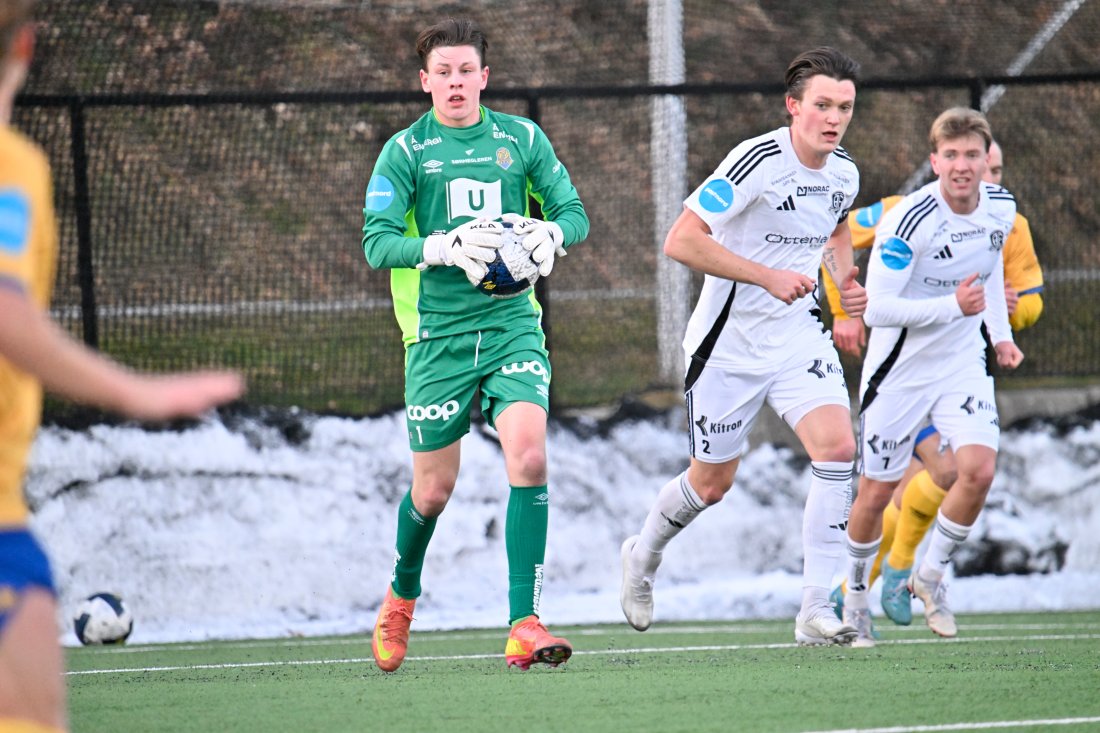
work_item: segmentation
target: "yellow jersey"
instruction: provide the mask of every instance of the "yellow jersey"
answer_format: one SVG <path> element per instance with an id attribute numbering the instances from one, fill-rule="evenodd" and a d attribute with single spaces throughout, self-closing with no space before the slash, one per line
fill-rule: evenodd
<path id="1" fill-rule="evenodd" d="M 48 309 L 55 276 L 58 243 L 57 224 L 54 212 L 49 164 L 43 151 L 26 137 L 6 126 L 0 126 L 0 287 L 20 291 L 42 310 Z M 22 371 L 0 355 L 0 527 L 7 528 L 26 526 L 29 514 L 23 492 L 27 458 L 41 420 L 42 387 L 36 378 Z"/>
<path id="2" fill-rule="evenodd" d="M 1017 213 L 1014 222 L 1013 228 L 1006 241 L 1003 251 L 1005 282 L 1018 291 L 1019 299 L 1015 312 L 1010 317 L 1011 327 L 1017 332 L 1037 321 L 1042 311 L 1043 276 L 1035 251 L 1029 225 L 1025 217 Z M 852 238 L 853 249 L 868 249 L 873 246 L 876 228 L 883 214 L 903 199 L 901 195 L 887 197 L 869 206 L 854 210 L 847 216 Z M 823 266 L 822 275 L 831 312 L 835 320 L 844 320 L 848 318 L 841 307 L 838 288 Z"/>

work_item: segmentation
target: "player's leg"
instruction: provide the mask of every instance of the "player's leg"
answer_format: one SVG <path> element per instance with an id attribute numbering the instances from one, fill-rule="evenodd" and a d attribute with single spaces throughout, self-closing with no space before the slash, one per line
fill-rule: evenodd
<path id="1" fill-rule="evenodd" d="M 855 446 L 851 420 L 850 399 L 836 352 L 828 339 L 824 338 L 814 343 L 800 345 L 799 357 L 777 377 L 768 396 L 768 402 L 794 430 L 811 460 L 811 477 L 803 517 L 802 535 L 804 560 L 802 602 L 795 624 L 796 641 L 805 644 L 848 644 L 857 636 L 856 629 L 836 618 L 828 592 L 844 556 L 845 530 L 852 498 L 852 477 Z"/>
<path id="2" fill-rule="evenodd" d="M 934 421 L 955 451 L 957 477 L 938 512 L 925 556 L 910 580 L 910 591 L 924 602 L 926 623 L 938 636 L 953 637 L 958 633 L 955 618 L 948 604 L 944 573 L 958 547 L 966 540 L 983 506 L 994 477 L 999 436 L 992 378 L 984 374 L 960 381 L 957 392 L 945 394 L 937 403 L 932 415 Z"/>
<path id="3" fill-rule="evenodd" d="M 918 436 L 916 451 L 919 461 L 915 460 L 910 464 L 910 469 L 900 483 L 899 516 L 894 539 L 889 549 L 890 554 L 889 565 L 896 570 L 912 568 L 916 551 L 935 518 L 949 487 L 954 483 L 956 476 L 955 457 L 950 448 L 945 445 L 941 448 L 939 432 L 932 428 L 932 432 L 926 435 L 924 430 Z"/>
<path id="4" fill-rule="evenodd" d="M 573 651 L 568 641 L 550 634 L 539 619 L 539 606 L 543 581 L 545 553 L 547 541 L 550 494 L 547 483 L 546 443 L 548 400 L 551 376 L 548 354 L 541 346 L 541 337 L 528 336 L 519 338 L 487 339 L 482 344 L 482 361 L 495 367 L 481 382 L 481 407 L 486 419 L 498 431 L 509 485 L 509 497 L 505 527 L 505 541 L 509 571 L 509 621 L 511 629 L 505 648 L 506 664 L 526 669 L 533 663 L 545 663 L 555 666 L 567 660 Z"/>
<path id="5" fill-rule="evenodd" d="M 731 487 L 748 434 L 764 401 L 770 377 L 753 375 L 736 375 L 709 366 L 703 368 L 685 392 L 690 437 L 689 444 L 691 459 L 687 470 L 669 480 L 660 490 L 645 519 L 640 534 L 626 538 L 621 548 L 622 580 L 620 600 L 627 620 L 637 630 L 644 631 L 651 624 L 653 612 L 653 582 L 668 543 L 709 506 L 719 502 Z"/>
<path id="6" fill-rule="evenodd" d="M 844 599 L 844 617 L 854 624 L 869 615 L 870 568 L 882 545 L 882 523 L 884 511 L 891 502 L 895 487 L 907 470 L 912 450 L 912 440 L 927 413 L 931 400 L 918 393 L 896 393 L 880 392 L 862 405 L 859 435 L 861 450 L 859 471 L 861 475 L 859 490 L 850 515 L 847 531 L 848 562 L 846 579 L 848 592 Z M 897 623 L 908 623 L 904 616 L 890 615 Z"/>
<path id="7" fill-rule="evenodd" d="M 460 439 L 469 429 L 469 415 L 480 374 L 476 367 L 477 339 L 464 336 L 420 342 L 410 345 L 406 355 L 406 422 L 413 459 L 413 482 L 398 506 L 393 574 L 382 603 L 374 631 L 372 646 L 377 665 L 386 672 L 395 671 L 403 662 L 407 649 L 409 629 L 416 600 L 421 592 L 420 580 L 426 551 L 434 532 L 437 518 L 443 511 L 454 489 L 460 465 Z"/>
<path id="8" fill-rule="evenodd" d="M 39 733 L 64 730 L 66 726 L 63 656 L 58 642 L 57 607 L 49 563 L 37 542 L 26 530 L 0 532 L 0 598 L 7 601 L 0 605 L 0 730 Z"/>

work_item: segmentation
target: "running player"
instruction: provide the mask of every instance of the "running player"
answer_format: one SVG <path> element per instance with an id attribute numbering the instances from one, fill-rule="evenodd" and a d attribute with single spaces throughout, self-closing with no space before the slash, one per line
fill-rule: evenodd
<path id="1" fill-rule="evenodd" d="M 881 594 L 884 611 L 896 624 L 911 624 L 911 607 L 907 584 L 917 550 L 955 478 L 954 456 L 949 446 L 941 443 L 935 427 L 930 425 L 921 430 L 915 440 L 914 455 L 883 514 L 883 541 L 869 574 L 868 586 L 872 586 L 882 571 L 883 579 Z M 1005 295 L 1013 331 L 1019 331 L 1034 324 L 1042 312 L 1043 279 L 1027 220 L 1017 212 L 1012 231 L 1004 245 Z M 857 356 L 865 342 L 865 330 L 861 319 L 848 319 L 840 307 L 839 294 L 827 272 L 822 272 L 834 320 L 834 339 L 838 347 Z M 874 241 L 874 231 L 884 212 L 890 210 L 902 197 L 892 195 L 873 205 L 852 212 L 848 220 L 853 233 L 853 246 L 858 249 L 869 247 Z M 1003 153 L 1000 145 L 994 140 L 990 147 L 988 168 L 983 180 L 1000 186 L 1003 176 Z M 841 615 L 846 584 L 841 583 L 832 594 L 837 613 Z"/>
<path id="2" fill-rule="evenodd" d="M 214 405 L 240 396 L 244 385 L 237 374 L 212 372 L 157 376 L 134 373 L 85 348 L 49 319 L 48 306 L 54 279 L 58 245 L 49 166 L 43 151 L 9 126 L 14 97 L 25 81 L 33 49 L 32 0 L 0 0 L 0 315 L 0 615 L 0 731 L 56 732 L 67 728 L 62 655 L 58 640 L 56 591 L 47 555 L 28 529 L 29 512 L 22 491 L 28 455 L 40 422 L 43 387 L 71 399 L 142 419 L 160 420 L 201 414 Z"/>
<path id="3" fill-rule="evenodd" d="M 437 521 L 455 488 L 460 462 L 460 439 L 470 428 L 470 410 L 478 393 L 482 412 L 499 433 L 510 491 L 505 534 L 509 566 L 509 622 L 513 625 L 504 650 L 507 664 L 526 669 L 533 663 L 559 664 L 570 658 L 570 643 L 549 633 L 538 618 L 548 520 L 548 498 L 545 443 L 551 371 L 540 322 L 541 310 L 534 296 L 492 300 L 470 286 L 481 279 L 501 242 L 501 217 L 511 223 L 545 276 L 565 248 L 586 238 L 590 224 L 578 195 L 543 131 L 528 119 L 499 113 L 480 105 L 480 96 L 487 84 L 486 37 L 473 21 L 449 19 L 424 30 L 417 39 L 422 90 L 432 95 L 432 110 L 387 141 L 367 186 L 363 246 L 371 267 L 391 269 L 393 301 L 406 348 L 406 418 L 413 459 L 413 483 L 398 509 L 395 567 L 374 628 L 373 653 L 380 669 L 393 673 L 403 662 L 425 554 Z M 529 193 L 540 203 L 546 220 L 529 218 Z"/>
<path id="4" fill-rule="evenodd" d="M 938 515 L 929 550 L 919 569 L 909 578 L 908 589 L 924 601 L 926 622 L 935 633 L 949 638 L 958 632 L 947 602 L 943 571 L 956 549 L 966 538 L 981 509 L 993 477 L 1000 433 L 992 380 L 986 362 L 985 345 L 991 341 L 1000 367 L 1015 368 L 1024 358 L 1012 338 L 1005 299 L 1002 250 L 1016 218 L 1016 202 L 1008 190 L 983 182 L 992 137 L 986 119 L 973 109 L 953 108 L 938 116 L 930 131 L 932 168 L 939 178 L 903 199 L 879 224 L 869 267 L 867 321 L 873 328 L 862 375 L 860 430 L 860 485 L 847 527 L 849 559 L 843 619 L 860 630 L 855 645 L 874 646 L 867 598 L 870 564 L 880 549 L 882 514 L 910 459 L 913 443 L 924 420 L 930 418 L 954 450 L 958 475 Z M 986 286 L 998 297 L 985 299 Z"/>
<path id="5" fill-rule="evenodd" d="M 646 630 L 653 618 L 653 581 L 667 543 L 708 506 L 717 503 L 730 490 L 750 429 L 765 401 L 793 428 L 813 462 L 803 526 L 804 564 L 801 608 L 795 623 L 795 639 L 802 644 L 845 644 L 855 637 L 855 629 L 839 621 L 829 605 L 829 586 L 843 554 L 843 529 L 849 507 L 855 443 L 851 428 L 850 401 L 836 352 L 822 325 L 816 291 L 817 272 L 822 262 L 841 283 L 844 307 L 852 317 L 861 315 L 867 296 L 855 279 L 847 213 L 858 192 L 859 173 L 840 143 L 853 115 L 858 65 L 840 51 L 825 47 L 802 53 L 787 67 L 785 104 L 792 124 L 738 144 L 686 202 L 664 243 L 664 253 L 706 275 L 703 289 L 687 329 L 685 390 L 690 428 L 690 466 L 661 489 L 639 535 L 627 538 L 620 551 L 623 570 L 621 601 L 626 620 L 637 630 Z"/>

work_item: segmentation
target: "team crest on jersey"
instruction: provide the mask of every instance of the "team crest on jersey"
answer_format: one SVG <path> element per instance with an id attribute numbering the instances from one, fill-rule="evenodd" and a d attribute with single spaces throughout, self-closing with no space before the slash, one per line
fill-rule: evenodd
<path id="1" fill-rule="evenodd" d="M 514 161 L 513 160 L 508 149 L 503 146 L 496 151 L 496 164 L 503 169 L 506 170 L 511 167 Z"/>
<path id="2" fill-rule="evenodd" d="M 844 205 L 844 201 L 845 197 L 843 191 L 834 191 L 832 194 L 831 201 L 830 212 L 837 214 L 840 212 Z"/>
<path id="3" fill-rule="evenodd" d="M 998 229 L 991 232 L 990 237 L 991 242 L 990 251 L 1001 251 L 1004 245 L 1005 239 L 1004 232 Z"/>

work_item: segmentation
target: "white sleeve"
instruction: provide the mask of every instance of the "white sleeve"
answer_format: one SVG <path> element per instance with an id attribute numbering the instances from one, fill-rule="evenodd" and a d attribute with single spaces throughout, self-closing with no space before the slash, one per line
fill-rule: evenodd
<path id="1" fill-rule="evenodd" d="M 1014 342 L 1008 314 L 1006 301 L 1004 295 L 1004 263 L 1003 256 L 997 256 L 996 262 L 984 286 L 986 307 L 983 313 L 983 319 L 988 329 L 991 341 L 994 345 L 1005 341 Z"/>
<path id="2" fill-rule="evenodd" d="M 700 217 L 715 232 L 743 211 L 759 196 L 764 175 L 762 171 L 769 167 L 758 165 L 760 161 L 774 153 L 767 152 L 772 148 L 766 146 L 763 154 L 759 149 L 760 145 L 753 146 L 754 141 L 746 141 L 734 148 L 723 160 L 712 174 L 685 200 L 684 205 Z"/>
<path id="3" fill-rule="evenodd" d="M 868 301 L 863 318 L 866 325 L 873 327 L 899 327 L 924 326 L 949 322 L 964 316 L 954 293 L 938 297 L 922 299 L 906 298 L 902 294 L 912 275 L 917 257 L 909 243 L 896 236 L 885 236 L 876 238 L 869 265 L 866 286 Z"/>

